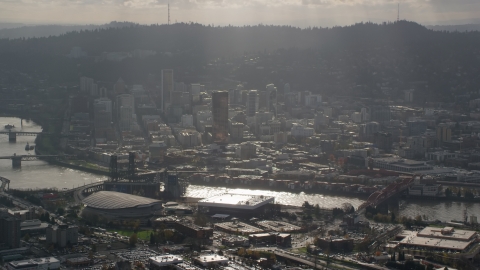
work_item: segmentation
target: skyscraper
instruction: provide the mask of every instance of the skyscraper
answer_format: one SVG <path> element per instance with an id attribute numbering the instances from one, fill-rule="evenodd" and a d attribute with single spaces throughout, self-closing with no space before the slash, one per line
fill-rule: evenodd
<path id="1" fill-rule="evenodd" d="M 161 100 L 160 105 L 160 109 L 163 113 L 166 108 L 166 104 L 171 101 L 170 100 L 170 95 L 173 90 L 174 84 L 173 74 L 173 70 L 169 69 L 163 69 L 161 72 L 161 81 L 160 96 Z"/>
<path id="2" fill-rule="evenodd" d="M 114 85 L 114 95 L 118 95 L 126 93 L 126 87 L 125 83 L 121 77 L 120 77 Z"/>
<path id="3" fill-rule="evenodd" d="M 269 113 L 271 111 L 275 113 L 276 113 L 277 101 L 277 89 L 274 84 L 268 84 L 266 87 L 266 109 Z"/>
<path id="4" fill-rule="evenodd" d="M 9 213 L 7 209 L 3 208 L 4 209 L 0 209 L 0 243 L 3 243 L 6 247 L 11 248 L 20 248 L 20 224 L 21 220 L 19 216 Z"/>
<path id="5" fill-rule="evenodd" d="M 247 116 L 251 117 L 255 116 L 256 110 L 257 112 L 258 102 L 258 94 L 257 90 L 250 90 L 248 94 L 247 101 Z"/>
<path id="6" fill-rule="evenodd" d="M 223 144 L 227 143 L 228 135 L 228 91 L 217 91 L 212 93 L 212 113 L 213 119 L 212 134 L 214 142 Z"/>
<path id="7" fill-rule="evenodd" d="M 94 84 L 94 80 L 91 78 L 87 78 L 89 77 L 82 76 L 80 79 L 80 92 L 87 94 L 90 94 L 93 86 Z"/>

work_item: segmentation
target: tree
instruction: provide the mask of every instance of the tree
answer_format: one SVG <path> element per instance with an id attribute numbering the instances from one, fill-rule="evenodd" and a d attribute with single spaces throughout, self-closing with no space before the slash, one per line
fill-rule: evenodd
<path id="1" fill-rule="evenodd" d="M 138 240 L 137 234 L 135 233 L 134 233 L 130 236 L 129 241 L 130 246 L 133 246 L 131 247 L 135 246 Z"/>
<path id="2" fill-rule="evenodd" d="M 395 222 L 396 218 L 395 214 L 393 213 L 395 212 L 391 212 L 391 221 L 394 222 Z"/>
<path id="3" fill-rule="evenodd" d="M 307 209 L 311 208 L 311 206 L 309 202 L 307 201 L 305 201 L 302 205 L 302 207 Z"/>
<path id="4" fill-rule="evenodd" d="M 150 244 L 153 245 L 155 244 L 155 236 L 153 232 L 151 232 L 150 237 Z"/>
<path id="5" fill-rule="evenodd" d="M 457 197 L 461 197 L 461 190 L 458 190 L 457 195 Z"/>
<path id="6" fill-rule="evenodd" d="M 452 195 L 452 190 L 449 188 L 448 187 L 445 191 L 445 196 L 447 197 L 451 197 Z"/>
<path id="7" fill-rule="evenodd" d="M 61 216 L 63 216 L 65 213 L 65 209 L 61 207 L 57 208 L 57 214 Z"/>
<path id="8" fill-rule="evenodd" d="M 30 237 L 28 233 L 24 236 L 23 240 L 27 242 L 29 241 Z"/>
<path id="9" fill-rule="evenodd" d="M 464 195 L 465 198 L 470 200 L 473 199 L 474 199 L 474 194 L 470 191 L 466 191 Z"/>
<path id="10" fill-rule="evenodd" d="M 97 248 L 95 244 L 92 244 L 91 249 L 92 252 L 96 252 L 97 250 Z"/>

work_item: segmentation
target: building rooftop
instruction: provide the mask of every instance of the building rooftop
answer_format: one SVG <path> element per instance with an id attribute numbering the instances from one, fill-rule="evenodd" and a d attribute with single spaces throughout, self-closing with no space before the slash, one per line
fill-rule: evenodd
<path id="1" fill-rule="evenodd" d="M 399 242 L 400 245 L 424 247 L 436 249 L 454 250 L 461 251 L 465 250 L 471 244 L 475 241 L 476 237 L 476 231 L 457 230 L 452 227 L 437 228 L 435 227 L 425 227 L 422 231 L 418 232 L 410 231 L 405 231 L 398 236 L 404 236 L 405 238 Z"/>
<path id="2" fill-rule="evenodd" d="M 423 231 L 418 232 L 417 236 L 426 237 L 437 238 L 457 240 L 458 241 L 468 241 L 472 239 L 476 234 L 476 232 L 474 231 L 462 230 L 455 229 L 452 227 L 437 228 L 435 227 L 427 227 L 422 230 Z"/>
<path id="3" fill-rule="evenodd" d="M 153 199 L 124 193 L 109 191 L 100 191 L 89 196 L 83 200 L 83 204 L 87 206 L 92 208 L 103 209 L 115 209 L 134 208 L 147 207 L 155 205 L 160 203 L 160 201 Z"/>
<path id="4" fill-rule="evenodd" d="M 166 266 L 172 264 L 176 264 L 183 263 L 183 261 L 182 257 L 173 255 L 162 255 L 160 256 L 150 257 L 149 259 L 151 263 L 152 263 L 158 266 Z"/>
<path id="5" fill-rule="evenodd" d="M 215 224 L 215 227 L 218 228 L 228 231 L 236 232 L 246 234 L 258 233 L 263 232 L 263 230 L 259 228 L 240 222 L 222 222 L 224 223 L 219 223 Z"/>
<path id="6" fill-rule="evenodd" d="M 258 195 L 240 194 L 223 194 L 200 200 L 197 206 L 218 207 L 239 208 L 244 209 L 254 209 L 268 203 L 273 203 L 275 198 L 271 196 Z"/>

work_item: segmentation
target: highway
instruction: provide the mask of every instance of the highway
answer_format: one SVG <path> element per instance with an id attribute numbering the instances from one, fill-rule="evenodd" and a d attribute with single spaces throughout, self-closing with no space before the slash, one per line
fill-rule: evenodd
<path id="1" fill-rule="evenodd" d="M 317 258 L 315 264 L 315 257 L 308 254 L 295 254 L 285 250 L 273 247 L 269 247 L 265 248 L 256 248 L 254 249 L 269 251 L 273 252 L 276 256 L 281 257 L 298 262 L 299 263 L 311 266 L 312 267 L 317 267 L 317 269 L 332 269 L 327 267 L 327 261 L 323 260 Z M 346 258 L 345 261 L 358 265 L 358 267 L 352 266 L 347 266 L 343 264 L 334 261 L 329 263 L 328 266 L 332 267 L 335 269 L 345 269 L 349 270 L 362 269 L 387 270 L 389 268 L 382 267 L 378 265 L 365 263 Z"/>

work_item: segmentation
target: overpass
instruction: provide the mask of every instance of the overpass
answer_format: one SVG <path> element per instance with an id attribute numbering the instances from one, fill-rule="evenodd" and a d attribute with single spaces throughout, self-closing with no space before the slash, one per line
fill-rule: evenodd
<path id="1" fill-rule="evenodd" d="M 414 184 L 414 180 L 416 176 L 415 175 L 412 177 L 406 178 L 399 182 L 395 182 L 382 189 L 371 194 L 367 200 L 358 207 L 357 212 L 360 212 L 364 210 L 369 206 L 372 207 L 376 207 L 392 197 L 402 193 Z"/>
<path id="2" fill-rule="evenodd" d="M 76 156 L 72 155 L 16 155 L 16 153 L 12 156 L 0 156 L 0 159 L 11 159 L 12 161 L 12 167 L 15 168 L 21 167 L 21 162 L 24 161 L 31 161 L 43 159 L 48 159 L 46 160 L 53 159 L 57 159 L 55 160 L 62 159 L 76 159 Z"/>

